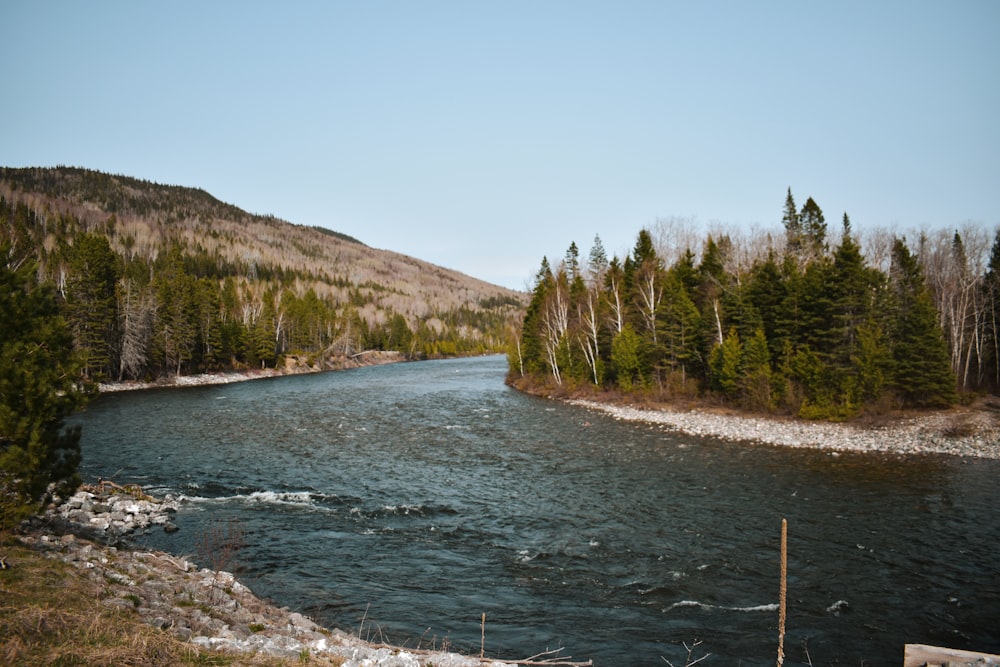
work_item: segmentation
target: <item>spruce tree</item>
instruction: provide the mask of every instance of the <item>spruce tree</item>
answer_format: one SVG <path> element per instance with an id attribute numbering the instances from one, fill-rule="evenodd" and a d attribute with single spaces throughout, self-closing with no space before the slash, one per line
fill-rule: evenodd
<path id="1" fill-rule="evenodd" d="M 530 301 L 523 320 L 518 368 L 523 370 L 526 375 L 540 374 L 544 371 L 546 363 L 544 350 L 543 335 L 541 330 L 543 313 L 549 288 L 553 280 L 552 272 L 547 257 L 543 257 L 540 267 L 535 277 L 535 283 Z"/>
<path id="2" fill-rule="evenodd" d="M 843 220 L 843 230 L 841 243 L 834 254 L 828 285 L 831 313 L 829 342 L 831 346 L 829 361 L 840 396 L 840 401 L 852 410 L 858 407 L 863 399 L 862 394 L 868 394 L 867 399 L 877 398 L 870 395 L 873 387 L 881 385 L 877 377 L 861 378 L 860 360 L 874 354 L 881 343 L 876 336 L 880 330 L 873 326 L 875 297 L 879 281 L 877 273 L 865 267 L 860 248 L 852 236 L 849 218 L 845 212 Z M 878 369 L 872 366 L 873 361 L 869 360 L 865 363 L 865 372 L 878 374 Z M 862 333 L 868 337 L 864 342 L 866 347 L 862 354 Z"/>
<path id="3" fill-rule="evenodd" d="M 595 235 L 594 241 L 589 254 L 588 263 L 588 277 L 591 285 L 595 287 L 600 285 L 603 281 L 603 277 L 609 266 L 609 261 L 604 247 L 599 235 Z"/>
<path id="4" fill-rule="evenodd" d="M 746 296 L 759 315 L 772 359 L 779 357 L 787 337 L 778 331 L 782 317 L 782 309 L 787 293 L 787 286 L 773 251 L 768 253 L 767 259 L 756 263 L 751 270 L 746 290 Z"/>
<path id="5" fill-rule="evenodd" d="M 700 314 L 685 286 L 679 273 L 672 268 L 667 274 L 664 283 L 664 294 L 661 302 L 658 323 L 661 343 L 664 348 L 666 360 L 672 371 L 680 371 L 682 384 L 686 382 L 687 376 L 700 366 L 701 355 L 698 335 L 701 327 Z"/>
<path id="6" fill-rule="evenodd" d="M 782 223 L 786 232 L 786 252 L 791 255 L 797 257 L 801 254 L 803 242 L 801 225 L 793 196 L 789 187 L 787 194 L 783 214 Z"/>
<path id="7" fill-rule="evenodd" d="M 799 214 L 799 222 L 803 238 L 803 250 L 808 258 L 814 259 L 823 255 L 827 249 L 826 233 L 827 228 L 823 213 L 817 203 L 810 196 L 807 200 Z"/>
<path id="8" fill-rule="evenodd" d="M 998 227 L 982 289 L 984 305 L 984 331 L 985 335 L 984 354 L 986 361 L 983 367 L 987 369 L 987 382 L 995 391 L 1000 390 L 1000 229 Z"/>
<path id="9" fill-rule="evenodd" d="M 740 378 L 739 383 L 743 404 L 750 409 L 757 410 L 770 411 L 772 407 L 772 372 L 768 344 L 763 329 L 759 328 L 754 333 L 743 345 L 740 357 Z"/>
<path id="10" fill-rule="evenodd" d="M 956 400 L 956 380 L 951 370 L 948 351 L 932 299 L 928 291 L 920 265 L 901 239 L 896 239 L 893 247 L 890 280 L 891 309 L 889 326 L 893 361 L 892 385 L 905 406 L 944 407 Z"/>
<path id="11" fill-rule="evenodd" d="M 75 239 L 73 246 L 66 250 L 68 271 L 65 287 L 64 314 L 73 334 L 75 347 L 80 351 L 85 374 L 96 379 L 113 376 L 115 369 L 111 353 L 117 345 L 117 326 L 118 322 L 116 288 L 121 271 L 118 257 L 112 250 L 106 236 L 94 234 L 82 234 Z"/>

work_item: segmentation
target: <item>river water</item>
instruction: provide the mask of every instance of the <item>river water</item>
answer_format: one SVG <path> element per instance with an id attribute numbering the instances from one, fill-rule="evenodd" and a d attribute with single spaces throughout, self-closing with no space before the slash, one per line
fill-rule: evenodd
<path id="1" fill-rule="evenodd" d="M 517 659 L 564 646 L 563 655 L 608 666 L 684 664 L 688 646 L 700 641 L 691 658 L 711 653 L 704 665 L 774 665 L 777 648 L 780 523 L 785 516 L 789 529 L 786 665 L 899 665 L 905 643 L 926 643 L 1000 653 L 1000 462 L 950 457 L 840 454 L 696 438 L 519 393 L 503 385 L 505 359 L 490 357 L 393 365 L 214 386 L 100 396 L 76 421 L 83 424 L 84 480 L 102 477 L 184 497 L 173 536 L 157 530 L 138 539 L 151 547 L 212 560 L 205 550 L 240 532 L 244 543 L 229 566 L 260 595 L 361 636 L 416 647 L 444 646 L 478 654 L 484 613 L 486 655 Z"/>

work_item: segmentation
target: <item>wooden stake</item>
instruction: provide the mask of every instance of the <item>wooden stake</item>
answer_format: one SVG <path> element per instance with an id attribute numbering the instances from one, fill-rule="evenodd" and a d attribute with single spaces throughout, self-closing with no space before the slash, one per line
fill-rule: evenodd
<path id="1" fill-rule="evenodd" d="M 481 651 L 480 656 L 481 660 L 484 656 L 485 638 L 485 626 L 486 616 L 485 611 L 482 615 L 481 628 Z"/>
<path id="2" fill-rule="evenodd" d="M 779 639 L 777 657 L 777 666 L 782 667 L 784 660 L 784 652 L 783 648 L 784 640 L 786 616 L 787 572 L 787 520 L 783 517 L 781 526 L 780 565 L 779 606 Z"/>

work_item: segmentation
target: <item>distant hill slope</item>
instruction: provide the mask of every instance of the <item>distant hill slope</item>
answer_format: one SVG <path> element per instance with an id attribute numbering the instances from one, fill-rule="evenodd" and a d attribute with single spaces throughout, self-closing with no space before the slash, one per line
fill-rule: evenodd
<path id="1" fill-rule="evenodd" d="M 143 374 L 261 364 L 291 354 L 350 354 L 365 348 L 398 349 L 418 357 L 500 350 L 509 329 L 520 319 L 527 296 L 399 253 L 371 248 L 354 238 L 330 230 L 293 224 L 271 216 L 252 214 L 218 200 L 202 189 L 157 184 L 135 178 L 78 168 L 0 168 L 4 234 L 14 241 L 15 253 L 29 250 L 39 262 L 41 275 L 57 283 L 69 306 L 84 293 L 74 272 L 88 263 L 77 246 L 81 235 L 102 237 L 117 258 L 115 320 L 116 335 L 108 334 L 110 350 L 101 372 L 108 377 L 135 375 L 138 366 L 123 369 L 120 348 L 132 315 L 152 316 Z M 186 277 L 211 286 L 218 293 L 199 308 L 218 311 L 219 327 L 239 322 L 243 339 L 223 353 L 210 344 L 212 321 L 200 325 L 201 342 L 187 344 L 193 351 L 169 353 L 170 344 L 155 332 L 157 325 L 167 326 L 162 315 L 167 305 L 171 255 Z M 250 352 L 252 334 L 265 339 L 272 333 L 275 339 L 274 356 L 258 340 L 259 353 Z M 123 301 L 126 291 L 130 300 L 151 299 L 143 308 Z"/>

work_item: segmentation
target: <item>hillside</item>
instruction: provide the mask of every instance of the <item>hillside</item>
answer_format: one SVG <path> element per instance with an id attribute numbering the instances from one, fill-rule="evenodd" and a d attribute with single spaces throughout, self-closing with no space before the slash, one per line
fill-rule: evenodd
<path id="1" fill-rule="evenodd" d="M 306 355 L 315 360 L 336 355 L 351 355 L 365 349 L 394 349 L 416 357 L 500 351 L 523 312 L 524 295 L 409 256 L 365 246 L 360 240 L 325 229 L 298 225 L 270 216 L 251 214 L 195 188 L 162 185 L 134 178 L 77 168 L 0 168 L 0 243 L 11 242 L 10 261 L 38 260 L 40 277 L 56 284 L 80 347 L 94 359 L 87 369 L 95 376 L 113 379 L 278 364 L 288 355 Z"/>

